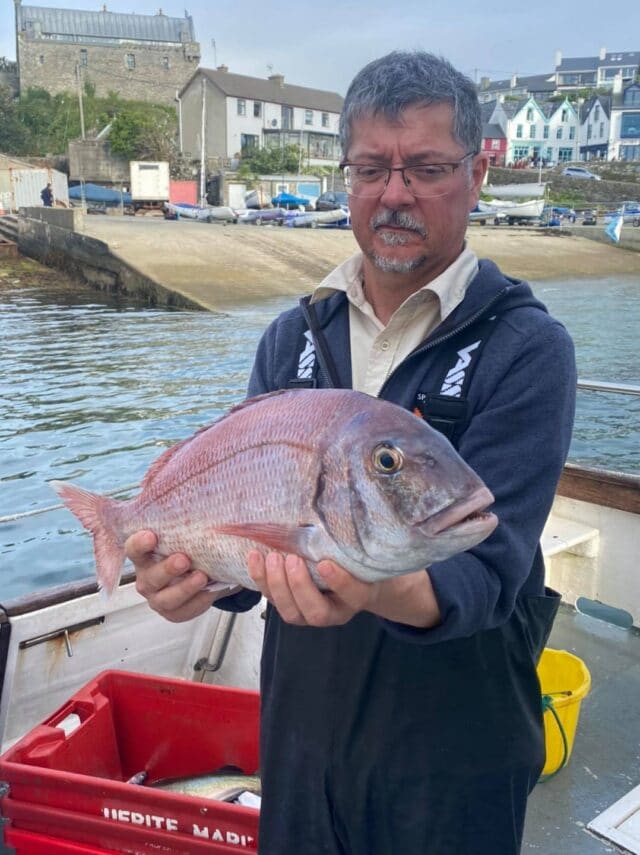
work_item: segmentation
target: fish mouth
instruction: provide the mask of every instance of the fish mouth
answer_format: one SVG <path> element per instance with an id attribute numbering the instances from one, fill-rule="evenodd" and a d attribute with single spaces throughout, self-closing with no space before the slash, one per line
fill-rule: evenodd
<path id="1" fill-rule="evenodd" d="M 477 532 L 486 532 L 485 537 L 496 527 L 498 520 L 495 514 L 489 512 L 485 509 L 494 502 L 494 496 L 488 488 L 484 486 L 475 491 L 471 496 L 463 500 L 457 501 L 418 524 L 424 534 L 430 537 L 445 534 L 454 534 L 458 536 L 465 536 L 472 535 Z"/>

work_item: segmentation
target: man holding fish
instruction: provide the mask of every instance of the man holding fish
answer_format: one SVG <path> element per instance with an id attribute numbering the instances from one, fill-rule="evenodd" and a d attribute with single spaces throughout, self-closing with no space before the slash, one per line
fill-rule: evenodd
<path id="1" fill-rule="evenodd" d="M 570 444 L 576 377 L 572 344 L 565 330 L 533 296 L 527 284 L 505 277 L 491 261 L 477 259 L 465 243 L 468 214 L 476 205 L 488 165 L 481 149 L 481 118 L 474 85 L 443 59 L 421 52 L 395 52 L 362 68 L 348 90 L 341 119 L 342 164 L 354 233 L 361 252 L 338 267 L 299 306 L 274 321 L 260 343 L 249 386 L 250 396 L 287 388 L 350 388 L 396 403 L 442 430 L 494 497 L 495 519 L 484 511 L 490 493 L 478 485 L 452 497 L 423 484 L 428 534 L 475 524 L 483 540 L 466 551 L 433 560 L 427 567 L 367 582 L 307 543 L 316 535 L 281 523 L 269 527 L 238 519 L 224 532 L 247 540 L 250 586 L 224 597 L 205 589 L 210 579 L 187 554 L 156 550 L 158 531 L 139 531 L 128 538 L 125 550 L 137 568 L 137 587 L 153 609 L 172 621 L 189 620 L 212 606 L 243 611 L 257 604 L 262 593 L 269 601 L 262 660 L 261 772 L 263 785 L 259 852 L 269 855 L 515 855 L 520 851 L 526 803 L 544 762 L 541 702 L 535 667 L 559 603 L 545 587 L 539 539 Z M 383 522 L 353 485 L 363 465 L 360 458 L 344 471 L 326 471 L 318 484 L 317 528 L 335 503 L 344 518 L 362 522 L 349 530 L 353 549 L 367 552 Z M 366 465 L 387 486 L 416 459 L 391 433 L 376 444 Z M 267 501 L 280 473 L 263 465 L 254 473 Z M 401 488 L 392 500 L 408 520 L 418 500 Z M 449 471 L 437 453 L 421 456 L 423 472 Z M 300 438 L 308 427 L 299 407 L 294 425 Z M 365 435 L 369 424 L 365 406 L 358 431 Z M 453 506 L 465 512 L 444 519 Z"/>

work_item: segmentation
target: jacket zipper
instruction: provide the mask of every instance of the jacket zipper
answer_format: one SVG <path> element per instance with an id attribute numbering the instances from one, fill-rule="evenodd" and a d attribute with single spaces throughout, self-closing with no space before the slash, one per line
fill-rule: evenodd
<path id="1" fill-rule="evenodd" d="M 383 392 L 397 371 L 399 371 L 408 360 L 425 352 L 447 341 L 462 331 L 471 326 L 492 308 L 493 305 L 501 299 L 509 289 L 508 285 L 504 289 L 492 298 L 481 308 L 459 325 L 447 333 L 432 341 L 424 344 L 407 356 L 391 373 L 385 380 L 377 394 L 381 398 Z"/>

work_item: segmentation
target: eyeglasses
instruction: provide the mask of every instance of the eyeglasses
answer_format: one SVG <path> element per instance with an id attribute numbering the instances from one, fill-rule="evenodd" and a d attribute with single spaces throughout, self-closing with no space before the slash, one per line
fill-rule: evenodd
<path id="1" fill-rule="evenodd" d="M 375 197 L 381 195 L 388 185 L 392 172 L 400 172 L 405 185 L 415 197 L 426 198 L 442 196 L 451 191 L 455 172 L 465 160 L 479 153 L 472 150 L 455 162 L 419 164 L 413 166 L 393 167 L 385 167 L 373 164 L 363 164 L 344 162 L 339 166 L 342 170 L 346 189 L 352 195 L 358 197 Z"/>

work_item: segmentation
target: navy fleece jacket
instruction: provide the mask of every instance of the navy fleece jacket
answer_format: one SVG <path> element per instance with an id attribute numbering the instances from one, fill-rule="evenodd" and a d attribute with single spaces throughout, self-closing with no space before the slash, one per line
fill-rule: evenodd
<path id="1" fill-rule="evenodd" d="M 569 448 L 575 405 L 576 372 L 573 345 L 565 329 L 533 295 L 528 284 L 505 277 L 493 263 L 484 259 L 461 304 L 389 377 L 379 395 L 413 410 L 418 390 L 437 392 L 448 367 L 442 361 L 452 351 L 447 343 L 461 326 L 465 327 L 481 314 L 497 315 L 494 330 L 483 347 L 468 393 L 471 417 L 455 443 L 461 455 L 493 491 L 499 524 L 493 535 L 473 549 L 431 566 L 429 572 L 443 618 L 439 627 L 422 630 L 382 620 L 390 634 L 410 642 L 428 644 L 464 637 L 505 624 L 512 614 L 519 594 L 535 596 L 544 592 L 544 567 L 539 540 Z M 282 388 L 296 375 L 299 354 L 308 325 L 303 307 L 294 308 L 278 317 L 265 332 L 259 346 L 249 386 L 249 396 Z M 338 370 L 340 386 L 351 387 L 347 300 L 340 292 L 314 305 L 319 325 Z M 259 600 L 257 593 L 245 591 L 215 603 L 224 610 L 247 610 Z M 319 370 L 318 386 L 330 385 L 324 372 Z"/>

